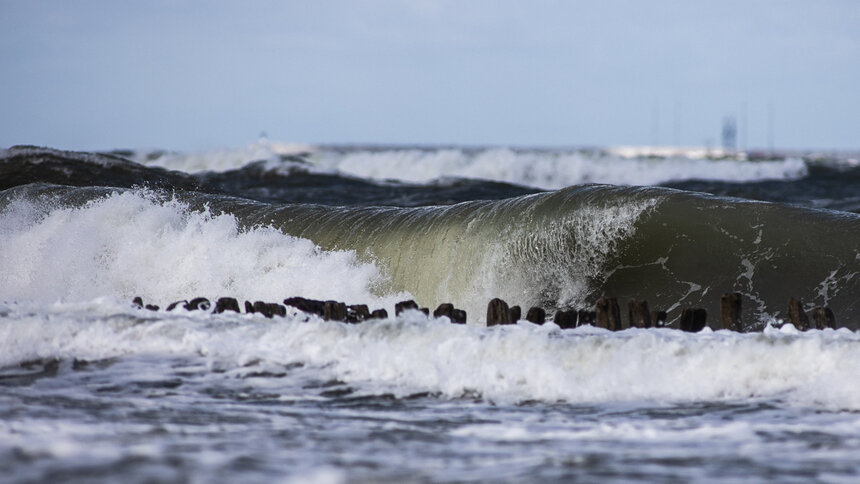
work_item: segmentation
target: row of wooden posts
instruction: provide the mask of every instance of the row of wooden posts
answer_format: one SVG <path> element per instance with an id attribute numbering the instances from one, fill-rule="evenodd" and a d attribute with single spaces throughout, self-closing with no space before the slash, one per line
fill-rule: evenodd
<path id="1" fill-rule="evenodd" d="M 319 315 L 326 320 L 354 323 L 372 319 L 384 319 L 389 316 L 385 309 L 370 310 L 367 305 L 351 305 L 331 300 L 325 301 L 296 297 L 284 299 L 283 304 L 260 301 L 244 301 L 245 313 L 255 313 L 271 318 L 275 316 L 285 317 L 288 305 L 306 313 Z M 562 329 L 592 325 L 615 331 L 625 329 L 617 298 L 605 297 L 598 300 L 593 309 L 557 310 L 552 321 Z M 628 302 L 627 327 L 645 328 L 666 326 L 668 312 L 660 310 L 650 311 L 646 300 L 633 299 Z M 721 298 L 721 328 L 740 332 L 745 329 L 742 322 L 742 294 L 735 292 L 724 294 Z M 186 310 L 211 310 L 215 313 L 232 312 L 241 312 L 238 300 L 230 297 L 218 298 L 213 307 L 209 300 L 203 297 L 171 303 L 165 310 L 172 311 L 180 307 Z M 488 303 L 486 326 L 513 324 L 523 318 L 521 306 L 509 306 L 503 299 L 495 298 Z M 699 307 L 688 307 L 682 311 L 679 322 L 679 329 L 690 332 L 699 332 L 707 325 L 707 311 Z M 813 327 L 799 300 L 791 298 L 788 305 L 787 321 L 802 331 Z M 463 324 L 467 322 L 467 312 L 449 303 L 442 303 L 433 312 L 433 317 L 447 316 L 452 323 Z M 828 307 L 815 307 L 812 313 L 815 329 L 835 328 L 835 316 Z M 524 319 L 536 324 L 545 324 L 547 317 L 546 311 L 539 307 L 530 307 Z M 419 310 L 430 316 L 429 308 L 422 308 L 413 300 L 399 302 L 395 306 L 395 316 L 407 310 Z M 132 301 L 136 307 L 157 311 L 160 306 L 145 304 L 139 296 Z"/>

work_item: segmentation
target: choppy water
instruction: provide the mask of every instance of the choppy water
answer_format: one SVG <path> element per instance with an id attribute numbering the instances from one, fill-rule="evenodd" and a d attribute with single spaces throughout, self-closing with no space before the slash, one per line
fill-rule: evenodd
<path id="1" fill-rule="evenodd" d="M 624 156 L 612 151 L 418 148 L 326 148 L 259 143 L 245 149 L 200 153 L 127 152 L 109 156 L 24 148 L 5 150 L 0 164 L 0 300 L 0 472 L 8 481 L 258 482 L 598 481 L 855 482 L 860 474 L 860 342 L 857 294 L 860 224 L 851 187 L 857 161 L 849 156 L 742 161 Z M 286 318 L 268 319 L 258 314 L 148 311 L 129 304 L 134 295 L 164 307 L 171 301 L 198 296 L 277 301 L 289 296 L 334 299 L 389 309 L 407 297 L 429 306 L 450 301 L 469 311 L 469 326 L 415 312 L 355 325 L 331 322 L 290 309 Z M 612 331 L 586 326 L 562 331 L 554 323 L 484 327 L 482 310 L 493 295 L 527 307 L 586 307 L 599 296 L 641 297 L 670 312 L 670 328 Z M 698 303 L 716 315 L 721 292 L 742 291 L 747 334 L 710 329 L 694 334 L 673 330 L 681 308 Z M 801 331 L 780 324 L 789 295 L 834 309 L 840 329 Z M 623 186 L 571 186 L 592 181 Z"/>

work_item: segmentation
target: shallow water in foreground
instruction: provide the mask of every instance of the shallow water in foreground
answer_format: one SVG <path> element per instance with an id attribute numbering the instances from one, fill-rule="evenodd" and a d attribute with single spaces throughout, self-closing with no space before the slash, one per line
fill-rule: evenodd
<path id="1" fill-rule="evenodd" d="M 8 480 L 23 482 L 113 480 L 127 482 L 273 482 L 376 482 L 634 480 L 669 482 L 743 479 L 747 482 L 851 482 L 860 472 L 860 393 L 854 380 L 860 356 L 860 335 L 847 329 L 805 332 L 769 328 L 762 334 L 740 334 L 721 331 L 689 334 L 673 330 L 628 330 L 616 333 L 586 327 L 563 331 L 551 324 L 541 327 L 527 323 L 486 329 L 453 325 L 412 312 L 395 319 L 348 325 L 295 314 L 271 321 L 260 316 L 187 313 L 151 313 L 98 302 L 106 311 L 83 305 L 60 305 L 41 315 L 21 306 L 6 307 L 0 327 L 3 367 L 0 379 L 0 470 Z"/>

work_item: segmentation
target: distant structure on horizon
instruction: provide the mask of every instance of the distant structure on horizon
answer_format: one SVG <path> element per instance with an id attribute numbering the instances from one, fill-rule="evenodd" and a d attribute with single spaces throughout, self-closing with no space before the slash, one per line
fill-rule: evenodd
<path id="1" fill-rule="evenodd" d="M 722 124 L 722 146 L 724 150 L 731 152 L 737 151 L 737 124 L 735 118 L 732 116 L 724 116 Z"/>

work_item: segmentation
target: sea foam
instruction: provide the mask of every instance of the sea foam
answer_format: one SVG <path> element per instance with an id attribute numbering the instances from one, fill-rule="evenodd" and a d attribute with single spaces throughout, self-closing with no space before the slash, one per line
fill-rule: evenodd
<path id="1" fill-rule="evenodd" d="M 386 285 L 386 278 L 374 264 L 359 261 L 352 251 L 323 251 L 309 240 L 288 236 L 266 225 L 243 231 L 233 215 L 190 210 L 187 205 L 172 199 L 162 200 L 145 190 L 111 194 L 76 208 L 55 208 L 49 204 L 18 200 L 6 206 L 0 217 L 0 300 L 26 302 L 83 301 L 104 296 L 126 301 L 137 295 L 157 304 L 199 296 L 212 298 L 223 296 L 280 302 L 285 297 L 300 296 L 393 307 L 394 301 L 408 294 L 390 294 L 380 298 L 379 293 Z"/>
<path id="2" fill-rule="evenodd" d="M 139 322 L 132 309 L 125 315 L 96 314 L 107 310 L 57 305 L 50 310 L 53 315 L 13 314 L 0 328 L 0 364 L 7 365 L 29 358 L 98 359 L 139 355 L 158 355 L 182 358 L 201 358 L 229 373 L 299 367 L 319 381 L 337 381 L 348 385 L 355 396 L 391 394 L 398 398 L 425 392 L 445 398 L 479 398 L 503 404 L 536 401 L 589 405 L 605 403 L 662 404 L 703 401 L 728 403 L 753 399 L 778 400 L 792 406 L 836 410 L 860 411 L 860 390 L 855 381 L 860 362 L 860 334 L 846 329 L 802 332 L 770 329 L 762 333 L 704 332 L 693 334 L 667 329 L 631 329 L 615 333 L 589 326 L 565 331 L 550 323 L 540 327 L 526 322 L 504 327 L 480 328 L 449 324 L 446 318 L 433 319 L 413 310 L 398 317 L 352 325 L 297 315 L 271 321 L 254 315 L 207 315 L 203 313 L 166 313 L 159 319 Z M 266 386 L 267 391 L 296 391 Z"/>

